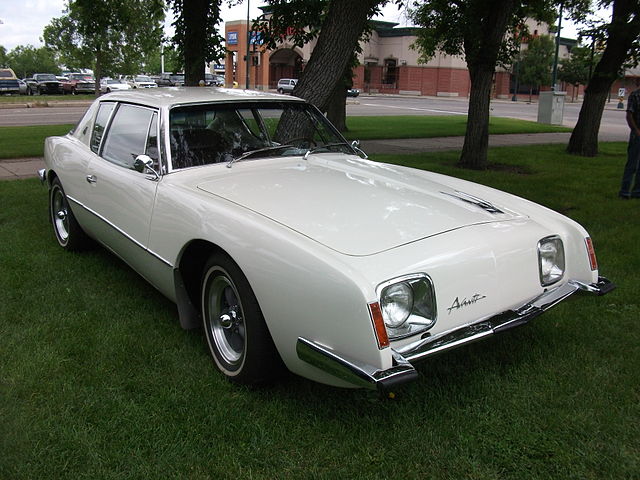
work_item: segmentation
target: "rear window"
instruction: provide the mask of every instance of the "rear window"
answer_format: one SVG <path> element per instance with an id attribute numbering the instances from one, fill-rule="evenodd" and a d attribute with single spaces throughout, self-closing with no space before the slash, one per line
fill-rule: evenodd
<path id="1" fill-rule="evenodd" d="M 0 78 L 16 78 L 14 73 L 10 70 L 6 70 L 6 69 L 4 70 L 0 70 Z"/>

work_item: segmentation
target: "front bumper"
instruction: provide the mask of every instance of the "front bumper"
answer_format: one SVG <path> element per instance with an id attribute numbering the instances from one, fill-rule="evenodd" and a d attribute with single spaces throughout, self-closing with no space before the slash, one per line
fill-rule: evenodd
<path id="1" fill-rule="evenodd" d="M 526 323 L 575 293 L 582 292 L 598 295 L 603 295 L 615 289 L 615 284 L 603 277 L 599 277 L 598 283 L 588 284 L 572 280 L 557 288 L 548 291 L 517 309 L 506 311 L 492 317 L 472 323 L 432 336 L 427 333 L 419 340 L 392 351 L 394 365 L 390 369 L 381 370 L 337 353 L 325 346 L 305 338 L 298 338 L 296 349 L 300 359 L 358 387 L 382 390 L 388 390 L 396 385 L 416 379 L 419 375 L 412 364 L 446 351 L 480 340 L 490 335 L 502 332 Z"/>

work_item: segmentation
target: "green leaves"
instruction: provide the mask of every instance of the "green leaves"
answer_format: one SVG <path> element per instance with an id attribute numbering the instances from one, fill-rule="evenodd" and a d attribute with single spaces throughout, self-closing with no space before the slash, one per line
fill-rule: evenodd
<path id="1" fill-rule="evenodd" d="M 45 28 L 43 34 L 45 44 L 58 53 L 62 62 L 69 68 L 92 68 L 107 74 L 132 74 L 139 73 L 144 55 L 158 47 L 162 37 L 162 23 L 164 19 L 164 2 L 160 0 L 70 0 L 65 15 L 54 19 Z"/>

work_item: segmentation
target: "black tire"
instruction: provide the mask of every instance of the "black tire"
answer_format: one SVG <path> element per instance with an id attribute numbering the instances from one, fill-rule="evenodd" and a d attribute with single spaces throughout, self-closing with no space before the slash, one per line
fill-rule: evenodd
<path id="1" fill-rule="evenodd" d="M 277 89 L 277 93 L 282 94 L 284 94 L 284 90 L 282 88 L 278 88 L 280 89 Z"/>
<path id="2" fill-rule="evenodd" d="M 90 240 L 77 222 L 69 205 L 68 201 L 61 184 L 58 178 L 54 178 L 49 194 L 49 213 L 51 222 L 53 226 L 55 237 L 61 247 L 69 251 L 79 251 L 85 249 L 88 245 Z"/>
<path id="3" fill-rule="evenodd" d="M 238 266 L 224 253 L 214 253 L 208 260 L 205 266 L 201 284 L 201 300 L 203 327 L 207 346 L 214 362 L 220 372 L 233 382 L 248 385 L 264 384 L 276 380 L 284 371 L 284 367 L 270 335 L 256 298 L 248 281 Z"/>

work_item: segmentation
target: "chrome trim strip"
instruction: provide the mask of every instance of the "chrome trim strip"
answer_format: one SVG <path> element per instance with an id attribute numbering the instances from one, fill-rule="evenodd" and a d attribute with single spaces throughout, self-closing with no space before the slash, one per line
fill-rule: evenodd
<path id="1" fill-rule="evenodd" d="M 471 343 L 491 334 L 499 333 L 524 324 L 535 318 L 575 293 L 581 291 L 594 294 L 603 295 L 614 289 L 615 285 L 604 277 L 600 277 L 597 283 L 588 285 L 575 281 L 570 281 L 563 285 L 545 292 L 519 308 L 501 313 L 492 317 L 432 336 L 414 342 L 397 349 L 398 353 L 411 362 L 419 361 L 467 343 Z"/>
<path id="2" fill-rule="evenodd" d="M 123 230 L 114 224 L 104 217 L 73 197 L 68 195 L 67 194 L 67 198 L 72 201 L 76 204 L 95 216 L 104 222 L 133 243 L 165 264 L 173 269 L 174 265 L 142 244 Z"/>
<path id="3" fill-rule="evenodd" d="M 41 183 L 42 184 L 44 185 L 46 181 L 46 169 L 39 169 L 37 172 L 38 177 Z"/>
<path id="4" fill-rule="evenodd" d="M 527 323 L 578 291 L 599 295 L 603 295 L 615 289 L 615 284 L 600 276 L 595 284 L 587 284 L 574 280 L 544 293 L 517 309 L 509 311 L 432 336 L 428 336 L 416 342 L 391 350 L 393 357 L 393 366 L 384 371 L 337 353 L 329 347 L 299 336 L 296 346 L 298 358 L 322 370 L 355 386 L 372 389 L 385 390 L 402 383 L 416 379 L 418 375 L 412 364 L 435 355 Z"/>

